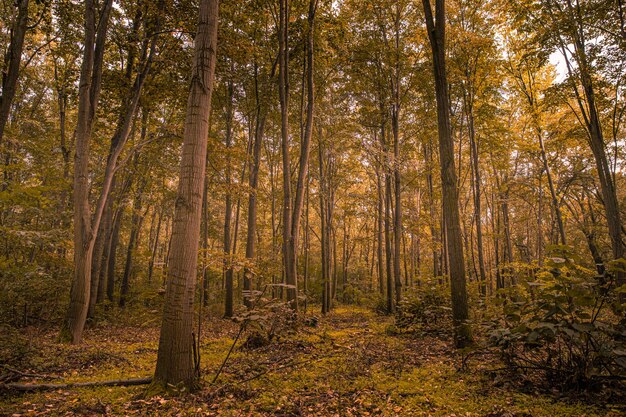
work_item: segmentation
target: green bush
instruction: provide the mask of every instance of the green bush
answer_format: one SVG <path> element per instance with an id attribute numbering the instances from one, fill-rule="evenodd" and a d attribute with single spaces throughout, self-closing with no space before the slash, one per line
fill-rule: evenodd
<path id="1" fill-rule="evenodd" d="M 33 324 L 56 324 L 62 319 L 69 295 L 71 276 L 71 270 L 64 259 L 39 259 L 40 263 L 26 263 L 17 265 L 11 260 L 0 258 L 0 323 L 8 324 L 12 326 L 25 326 Z"/>
<path id="2" fill-rule="evenodd" d="M 396 308 L 395 320 L 396 328 L 401 331 L 406 332 L 427 332 L 434 331 L 439 332 L 451 328 L 451 313 L 449 293 L 446 287 L 432 283 L 428 283 L 417 288 L 406 294 Z"/>
<path id="3" fill-rule="evenodd" d="M 617 270 L 624 270 L 624 261 L 612 263 L 607 274 L 600 276 L 578 264 L 575 256 L 566 247 L 555 247 L 545 266 L 536 270 L 533 279 L 503 292 L 499 298 L 504 314 L 490 322 L 490 345 L 497 347 L 509 369 L 519 371 L 531 377 L 535 376 L 552 385 L 558 385 L 565 388 L 584 387 L 597 380 L 622 378 L 626 376 L 626 321 L 619 312 L 618 294 L 626 288 L 616 288 L 614 277 Z"/>

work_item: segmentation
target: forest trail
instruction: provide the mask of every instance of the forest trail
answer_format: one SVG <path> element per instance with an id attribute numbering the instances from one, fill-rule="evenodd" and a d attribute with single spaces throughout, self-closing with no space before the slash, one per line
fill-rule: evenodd
<path id="1" fill-rule="evenodd" d="M 0 402 L 0 416 L 130 415 L 323 416 L 464 416 L 499 417 L 613 416 L 624 415 L 617 409 L 598 409 L 532 392 L 523 393 L 501 380 L 490 378 L 488 370 L 497 367 L 496 363 L 475 359 L 471 361 L 467 370 L 460 370 L 461 356 L 454 351 L 447 335 L 395 335 L 391 317 L 378 316 L 366 309 L 357 307 L 339 307 L 313 327 L 304 327 L 268 345 L 254 349 L 236 348 L 216 383 L 210 383 L 232 344 L 238 329 L 233 322 L 213 318 L 206 323 L 202 348 L 203 373 L 206 383 L 200 391 L 186 396 L 144 398 L 145 387 L 109 387 L 70 389 L 13 396 L 3 392 Z M 158 328 L 152 323 L 147 327 L 104 327 L 88 330 L 84 346 L 74 347 L 55 343 L 55 332 L 42 333 L 31 328 L 30 341 L 24 345 L 20 357 L 0 358 L 11 367 L 33 373 L 60 376 L 59 382 L 75 382 L 151 376 L 156 358 Z M 42 380 L 25 378 L 21 382 L 42 382 Z"/>

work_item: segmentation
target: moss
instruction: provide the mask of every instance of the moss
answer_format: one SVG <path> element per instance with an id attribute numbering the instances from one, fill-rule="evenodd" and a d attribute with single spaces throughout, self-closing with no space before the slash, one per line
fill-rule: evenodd
<path id="1" fill-rule="evenodd" d="M 216 385 L 209 384 L 232 346 L 232 330 L 215 338 L 205 337 L 200 345 L 205 385 L 200 391 L 184 395 L 141 387 L 101 387 L 34 393 L 0 399 L 0 409 L 10 414 L 46 411 L 46 415 L 102 414 L 115 415 L 171 415 L 218 414 L 226 416 L 249 415 L 353 415 L 470 416 L 503 415 L 544 417 L 573 416 L 620 416 L 620 410 L 600 409 L 588 404 L 557 401 L 552 397 L 520 393 L 510 388 L 494 386 L 484 374 L 457 372 L 457 359 L 449 341 L 432 338 L 411 338 L 387 334 L 386 329 L 393 320 L 389 317 L 380 317 L 363 308 L 340 307 L 320 320 L 317 328 L 303 330 L 268 346 L 247 351 L 234 350 Z M 79 347 L 59 344 L 51 338 L 43 338 L 30 360 L 45 369 L 46 363 L 53 363 L 56 371 L 63 369 L 64 382 L 140 377 L 153 373 L 157 351 L 157 329 L 145 329 L 129 334 L 128 330 L 104 329 L 88 335 L 87 343 Z M 249 377 L 256 377 L 245 383 L 238 382 Z"/>

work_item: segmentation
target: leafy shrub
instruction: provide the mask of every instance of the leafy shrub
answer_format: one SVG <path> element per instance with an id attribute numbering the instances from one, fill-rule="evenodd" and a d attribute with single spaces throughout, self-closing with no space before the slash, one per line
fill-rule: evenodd
<path id="1" fill-rule="evenodd" d="M 288 302 L 265 296 L 268 287 L 277 286 L 290 287 L 283 284 L 267 285 L 263 292 L 253 291 L 248 294 L 251 304 L 251 308 L 242 311 L 233 318 L 233 320 L 240 323 L 247 332 L 247 338 L 241 347 L 249 349 L 259 348 L 271 343 L 292 332 L 297 316 L 291 308 Z"/>
<path id="2" fill-rule="evenodd" d="M 520 371 L 530 377 L 538 377 L 552 385 L 559 385 L 563 388 L 581 388 L 601 379 L 615 379 L 626 376 L 626 320 L 607 307 L 617 307 L 617 295 L 625 288 L 615 288 L 614 276 L 616 271 L 624 268 L 624 261 L 614 263 L 607 274 L 600 276 L 578 264 L 575 257 L 566 247 L 553 248 L 556 256 L 549 259 L 544 267 L 537 270 L 532 280 L 507 290 L 500 299 L 505 314 L 491 322 L 490 343 L 498 348 L 505 363 L 510 369 Z"/>
<path id="3" fill-rule="evenodd" d="M 376 294 L 376 296 L 371 299 L 369 304 L 370 304 L 372 310 L 378 315 L 386 315 L 387 313 L 387 301 L 384 295 Z"/>
<path id="4" fill-rule="evenodd" d="M 27 263 L 16 265 L 13 261 L 0 257 L 0 322 L 14 326 L 25 326 L 33 324 L 45 324 L 56 323 L 63 317 L 64 309 L 67 305 L 66 298 L 69 294 L 71 271 L 64 259 L 50 259 L 44 257 L 48 264 L 42 263 Z"/>
<path id="5" fill-rule="evenodd" d="M 451 324 L 451 315 L 450 300 L 448 292 L 445 287 L 434 283 L 427 283 L 406 294 L 396 308 L 395 322 L 397 330 L 405 332 L 425 332 L 435 331 L 439 332 L 443 329 L 449 329 Z"/>

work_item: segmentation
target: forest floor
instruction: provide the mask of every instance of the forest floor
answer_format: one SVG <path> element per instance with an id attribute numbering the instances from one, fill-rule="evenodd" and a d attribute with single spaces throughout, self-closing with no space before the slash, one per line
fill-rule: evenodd
<path id="1" fill-rule="evenodd" d="M 625 416 L 626 408 L 571 395 L 563 396 L 517 384 L 491 371 L 499 366 L 496 360 L 476 356 L 467 361 L 453 349 L 448 338 L 440 336 L 396 335 L 389 331 L 393 318 L 378 316 L 365 308 L 341 307 L 320 320 L 316 327 L 301 327 L 297 332 L 269 345 L 255 349 L 235 348 L 216 384 L 210 384 L 233 342 L 239 326 L 231 321 L 212 319 L 206 323 L 201 351 L 205 382 L 200 390 L 182 395 L 146 396 L 146 386 L 124 387 L 70 388 L 19 394 L 0 389 L 0 416 L 147 415 L 183 416 L 206 415 L 241 416 L 470 416 L 492 417 Z M 57 383 L 125 379 L 151 376 L 156 359 L 159 330 L 154 322 L 133 328 L 102 325 L 87 331 L 84 343 L 78 347 L 56 343 L 57 333 L 34 328 L 28 329 L 28 342 L 8 347 L 6 339 L 0 347 L 0 375 L 9 369 L 35 374 L 60 377 L 54 380 L 22 376 L 20 383 Z"/>

